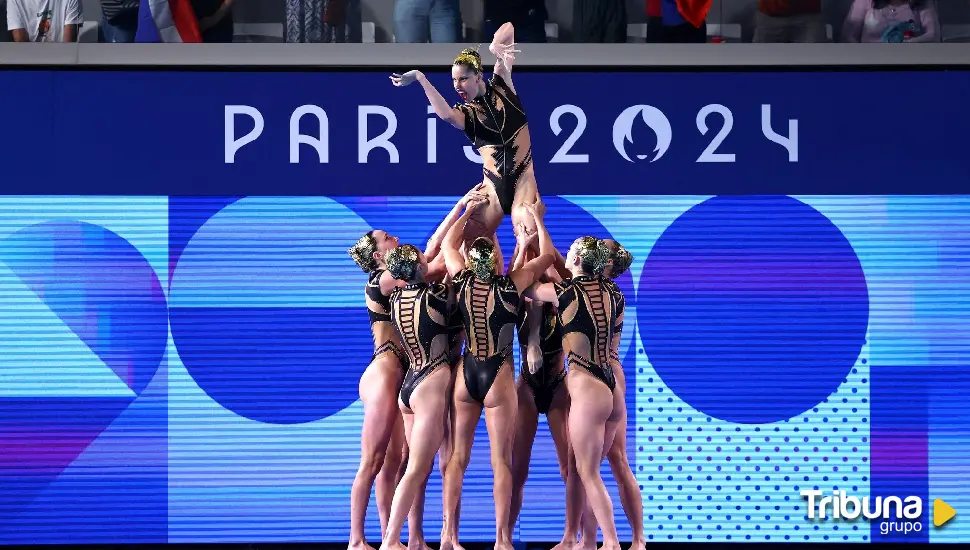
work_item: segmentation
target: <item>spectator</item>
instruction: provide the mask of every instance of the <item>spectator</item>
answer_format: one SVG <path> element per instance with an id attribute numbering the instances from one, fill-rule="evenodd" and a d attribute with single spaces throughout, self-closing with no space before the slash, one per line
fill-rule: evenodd
<path id="1" fill-rule="evenodd" d="M 362 16 L 360 0 L 286 0 L 286 41 L 292 43 L 362 43 Z"/>
<path id="2" fill-rule="evenodd" d="M 204 43 L 232 43 L 234 35 L 234 26 L 232 14 L 232 6 L 235 0 L 191 0 L 192 7 L 198 20 L 198 26 Z"/>
<path id="3" fill-rule="evenodd" d="M 362 20 L 360 0 L 325 0 L 322 16 L 323 26 L 323 32 L 322 41 L 329 43 L 362 43 Z"/>
<path id="4" fill-rule="evenodd" d="M 7 0 L 6 11 L 8 28 L 12 33 L 15 42 L 77 42 L 79 27 L 83 22 L 83 18 L 80 0 Z"/>
<path id="5" fill-rule="evenodd" d="M 4 42 L 8 42 L 13 41 L 8 30 L 7 31 L 6 16 L 6 0 L 0 0 L 0 17 L 3 17 L 2 24 L 0 27 L 0 43 Z"/>
<path id="6" fill-rule="evenodd" d="M 581 43 L 625 43 L 627 35 L 627 17 L 625 0 L 574 0 L 573 11 L 572 42 Z"/>
<path id="7" fill-rule="evenodd" d="M 854 0 L 842 28 L 842 42 L 870 43 L 883 42 L 939 42 L 941 36 L 937 9 L 935 0 Z"/>
<path id="8" fill-rule="evenodd" d="M 647 43 L 707 43 L 706 18 L 711 6 L 711 0 L 647 0 L 646 4 L 647 18 Z"/>
<path id="9" fill-rule="evenodd" d="M 100 0 L 102 13 L 102 18 L 98 30 L 98 41 L 104 43 L 134 43 L 138 24 L 139 6 L 139 0 Z"/>
<path id="10" fill-rule="evenodd" d="M 396 0 L 394 7 L 394 27 L 395 41 L 401 43 L 422 43 L 426 42 L 441 43 L 458 43 L 462 38 L 462 24 L 459 0 Z"/>
<path id="11" fill-rule="evenodd" d="M 759 0 L 753 41 L 759 43 L 812 43 L 825 41 L 825 26 L 821 11 L 821 0 Z"/>
<path id="12" fill-rule="evenodd" d="M 545 22 L 549 19 L 544 0 L 484 0 L 483 42 L 491 42 L 496 30 L 507 22 L 512 22 L 514 29 L 515 41 L 523 43 L 546 43 Z"/>

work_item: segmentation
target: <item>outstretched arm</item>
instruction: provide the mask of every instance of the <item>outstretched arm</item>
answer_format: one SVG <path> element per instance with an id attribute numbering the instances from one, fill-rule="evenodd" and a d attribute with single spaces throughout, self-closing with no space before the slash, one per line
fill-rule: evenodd
<path id="1" fill-rule="evenodd" d="M 465 127 L 465 114 L 460 110 L 451 106 L 428 80 L 423 73 L 419 72 L 417 79 L 421 85 L 436 115 L 441 119 L 449 123 L 456 128 L 461 129 Z"/>
<path id="2" fill-rule="evenodd" d="M 488 200 L 484 190 L 484 182 L 473 188 L 463 197 L 458 201 L 446 217 L 437 228 L 426 244 L 425 256 L 432 262 L 438 257 L 441 247 L 441 243 L 445 235 L 459 218 L 464 207 L 472 200 Z"/>
<path id="3" fill-rule="evenodd" d="M 415 82 L 420 83 L 436 115 L 441 119 L 449 123 L 453 126 L 459 129 L 464 129 L 465 123 L 465 116 L 462 111 L 449 105 L 448 103 L 421 71 L 414 70 L 401 74 L 393 73 L 390 78 L 394 86 L 400 87 L 407 86 Z"/>
<path id="4" fill-rule="evenodd" d="M 495 249 L 495 259 L 496 265 L 500 270 L 505 268 L 504 259 L 501 249 L 498 237 L 497 232 L 492 235 L 491 240 L 493 242 Z M 505 274 L 504 272 L 499 274 Z"/>
<path id="5" fill-rule="evenodd" d="M 447 276 L 447 269 L 444 257 L 444 255 L 440 254 L 438 256 L 429 262 L 426 278 L 429 282 L 446 282 Z"/>
<path id="6" fill-rule="evenodd" d="M 527 257 L 526 252 L 532 245 L 532 241 L 538 238 L 538 233 L 528 234 L 523 230 L 520 230 L 516 236 L 516 246 L 513 252 L 513 258 L 509 265 L 508 273 L 511 273 L 520 269 L 527 263 L 526 259 Z"/>
<path id="7" fill-rule="evenodd" d="M 572 274 L 566 267 L 566 260 L 556 248 L 554 252 L 556 258 L 553 264 L 552 268 L 558 276 L 559 280 L 565 280 L 571 278 Z"/>
<path id="8" fill-rule="evenodd" d="M 471 201 L 466 207 L 464 211 L 459 218 L 448 231 L 442 243 L 442 252 L 448 273 L 452 278 L 466 268 L 464 259 L 460 253 L 459 248 L 463 240 L 463 235 L 466 223 L 471 214 L 481 203 L 480 201 Z"/>
<path id="9" fill-rule="evenodd" d="M 558 297 L 554 283 L 535 283 L 526 289 L 523 295 L 528 298 L 535 301 L 554 303 L 554 304 L 558 302 Z"/>
<path id="10" fill-rule="evenodd" d="M 513 255 L 508 265 L 507 272 L 510 273 L 521 267 L 521 263 L 519 259 L 520 253 L 520 246 L 518 240 L 513 250 Z"/>
<path id="11" fill-rule="evenodd" d="M 540 253 L 538 257 L 529 261 L 520 269 L 510 275 L 518 288 L 523 289 L 531 285 L 553 264 L 555 257 L 553 253 L 555 249 L 543 221 L 544 205 L 540 202 L 526 207 L 529 213 L 533 216 L 536 226 L 539 243 Z"/>
<path id="12" fill-rule="evenodd" d="M 528 210 L 534 217 L 536 228 L 536 232 L 539 244 L 539 252 L 540 256 L 548 256 L 554 259 L 557 252 L 546 227 L 544 224 L 545 204 L 538 200 Z"/>

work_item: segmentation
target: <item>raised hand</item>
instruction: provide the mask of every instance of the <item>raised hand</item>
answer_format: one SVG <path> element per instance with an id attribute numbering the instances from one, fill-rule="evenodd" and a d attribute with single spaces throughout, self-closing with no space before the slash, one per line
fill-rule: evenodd
<path id="1" fill-rule="evenodd" d="M 514 233 L 521 249 L 529 248 L 538 240 L 538 232 L 529 233 L 524 223 L 521 223 L 516 226 Z"/>
<path id="2" fill-rule="evenodd" d="M 515 44 L 492 43 L 489 47 L 489 51 L 502 61 L 505 65 L 511 67 L 515 58 L 515 53 L 521 53 L 520 50 L 515 49 Z"/>
<path id="3" fill-rule="evenodd" d="M 546 211 L 545 204 L 539 198 L 535 203 L 530 205 L 524 205 L 526 211 L 530 213 L 535 219 L 542 219 Z"/>
<path id="4" fill-rule="evenodd" d="M 480 184 L 473 188 L 466 193 L 464 197 L 460 200 L 460 204 L 464 206 L 474 200 L 482 202 L 488 202 L 489 197 L 484 188 L 484 184 Z"/>
<path id="5" fill-rule="evenodd" d="M 473 211 L 480 207 L 488 202 L 487 198 L 483 199 L 477 198 L 473 198 L 469 200 L 465 204 L 466 211 Z"/>
<path id="6" fill-rule="evenodd" d="M 421 71 L 413 70 L 402 74 L 395 73 L 390 76 L 390 79 L 393 85 L 397 87 L 402 87 L 407 86 L 415 82 L 420 74 Z"/>
<path id="7" fill-rule="evenodd" d="M 530 374 L 535 374 L 540 370 L 543 364 L 543 354 L 540 346 L 535 344 L 530 343 L 527 347 L 527 358 L 526 360 Z"/>

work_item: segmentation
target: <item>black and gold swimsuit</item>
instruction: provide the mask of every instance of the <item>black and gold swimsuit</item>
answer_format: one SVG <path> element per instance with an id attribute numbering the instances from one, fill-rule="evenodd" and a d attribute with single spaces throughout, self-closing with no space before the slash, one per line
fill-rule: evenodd
<path id="1" fill-rule="evenodd" d="M 383 294 L 380 287 L 380 280 L 385 270 L 378 269 L 370 273 L 365 288 L 365 299 L 374 342 L 374 351 L 371 361 L 392 353 L 401 363 L 403 371 L 407 369 L 408 359 L 402 348 L 397 331 L 386 331 L 390 333 L 387 338 L 379 334 L 375 327 L 376 323 L 391 323 L 391 312 L 390 297 Z"/>
<path id="2" fill-rule="evenodd" d="M 469 395 L 482 404 L 501 368 L 512 354 L 513 331 L 519 314 L 520 296 L 513 281 L 507 276 L 494 275 L 489 281 L 477 280 L 471 270 L 464 270 L 455 277 L 454 282 L 458 308 L 461 312 L 466 338 L 466 348 L 463 358 L 463 376 Z"/>
<path id="3" fill-rule="evenodd" d="M 464 113 L 464 132 L 481 154 L 484 161 L 483 172 L 486 180 L 492 182 L 504 213 L 511 214 L 517 182 L 532 162 L 532 149 L 527 120 L 521 101 L 501 76 L 494 74 L 487 84 L 485 93 L 472 101 L 454 106 Z"/>
<path id="4" fill-rule="evenodd" d="M 448 321 L 451 311 L 448 296 L 449 292 L 447 286 L 440 284 L 412 284 L 395 290 L 391 297 L 391 315 L 395 326 L 399 333 L 409 360 L 409 366 L 402 385 L 400 396 L 404 406 L 411 408 L 410 399 L 417 386 L 442 365 L 449 366 L 450 352 L 450 341 Z"/>
<path id="5" fill-rule="evenodd" d="M 562 368 L 562 329 L 554 305 L 550 303 L 542 303 L 541 308 L 542 320 L 539 326 L 540 330 L 540 346 L 542 353 L 542 366 L 537 373 L 532 374 L 527 367 L 525 357 L 525 351 L 529 343 L 530 331 L 530 324 L 529 313 L 533 310 L 528 307 L 522 307 L 517 326 L 519 344 L 523 351 L 522 358 L 523 365 L 520 375 L 533 391 L 534 399 L 539 414 L 546 414 L 550 407 L 557 388 L 565 378 L 565 372 Z"/>
<path id="6" fill-rule="evenodd" d="M 566 362 L 569 367 L 580 366 L 605 383 L 612 392 L 615 388 L 616 382 L 611 363 L 611 354 L 613 338 L 622 328 L 623 311 L 625 304 L 615 284 L 597 276 L 580 276 L 555 285 L 558 301 L 558 311 L 564 337 L 576 332 L 583 334 L 589 342 L 589 358 L 570 350 Z"/>
<path id="7" fill-rule="evenodd" d="M 615 301 L 617 310 L 621 313 L 625 312 L 625 297 L 619 287 L 613 279 L 607 278 L 602 279 L 613 296 Z M 621 315 L 614 327 L 613 341 L 610 352 L 610 359 L 618 364 L 620 361 L 619 349 L 618 347 L 623 328 L 623 321 Z"/>
<path id="8" fill-rule="evenodd" d="M 450 361 L 454 364 L 461 356 L 461 348 L 464 338 L 464 330 L 461 312 L 456 306 L 449 317 L 449 344 L 452 351 Z"/>

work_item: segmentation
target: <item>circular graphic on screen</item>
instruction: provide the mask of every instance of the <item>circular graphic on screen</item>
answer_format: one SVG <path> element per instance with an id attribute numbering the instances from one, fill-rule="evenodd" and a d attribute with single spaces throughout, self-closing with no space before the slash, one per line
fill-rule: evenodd
<path id="1" fill-rule="evenodd" d="M 345 252 L 364 233 L 376 227 L 397 235 L 415 233 L 414 224 L 426 225 L 429 236 L 450 206 L 438 216 L 424 215 L 420 207 L 408 204 L 408 199 L 341 198 L 341 203 L 327 198 L 247 198 L 231 203 L 204 223 L 186 245 L 173 272 L 170 296 L 170 320 L 173 339 L 186 370 L 205 393 L 223 407 L 248 419 L 275 424 L 291 424 L 315 421 L 337 413 L 358 399 L 358 379 L 370 361 L 373 345 L 363 294 L 366 277 Z M 581 208 L 556 196 L 546 199 L 549 231 L 561 249 L 582 233 L 609 236 L 602 224 Z M 514 243 L 509 226 L 499 229 L 506 261 L 510 260 Z M 399 212 L 411 206 L 413 214 L 382 219 L 368 213 L 384 211 Z M 627 273 L 619 282 L 632 302 L 632 281 Z M 383 207 L 374 201 L 388 201 Z"/>
<path id="2" fill-rule="evenodd" d="M 788 419 L 805 411 L 832 393 L 845 380 L 865 342 L 869 311 L 868 289 L 861 264 L 848 240 L 830 220 L 808 205 L 786 196 L 762 197 L 716 197 L 694 206 L 671 224 L 654 245 L 642 271 L 637 312 L 642 343 L 649 361 L 667 386 L 690 406 L 713 417 L 737 423 L 765 423 Z"/>
<path id="3" fill-rule="evenodd" d="M 166 302 L 157 274 L 142 254 L 124 238 L 102 227 L 75 221 L 57 221 L 28 226 L 0 240 L 0 355 L 0 439 L 8 443 L 0 457 L 0 469 L 15 468 L 17 476 L 0 475 L 0 491 L 9 496 L 27 498 L 65 468 L 149 386 L 164 356 L 168 337 Z M 2 479 L 17 481 L 14 487 L 5 487 Z"/>
<path id="4" fill-rule="evenodd" d="M 52 346 L 56 338 L 65 349 L 75 349 L 68 340 L 77 340 L 89 350 L 84 356 L 63 357 L 65 362 L 100 361 L 135 395 L 140 394 L 152 379 L 164 353 L 167 340 L 167 317 L 165 297 L 156 272 L 138 250 L 122 237 L 100 226 L 74 221 L 58 221 L 29 226 L 3 239 L 0 260 L 39 300 L 61 322 L 62 326 L 49 325 L 46 344 Z M 62 334 L 63 330 L 71 331 L 72 335 Z"/>
<path id="5" fill-rule="evenodd" d="M 170 294 L 170 323 L 174 344 L 187 371 L 206 394 L 229 411 L 252 420 L 275 424 L 296 424 L 322 419 L 343 409 L 358 399 L 358 379 L 371 360 L 373 345 L 363 294 L 366 276 L 351 260 L 346 250 L 371 228 L 350 209 L 325 197 L 267 198 L 249 197 L 230 204 L 207 220 L 187 243 L 174 270 Z"/>

